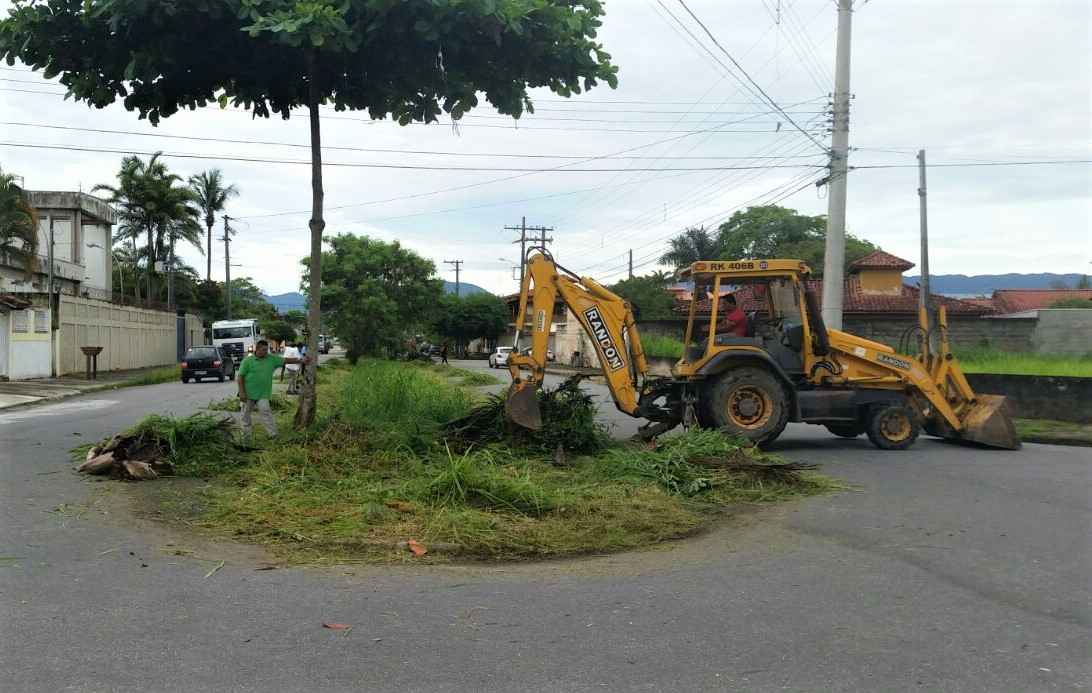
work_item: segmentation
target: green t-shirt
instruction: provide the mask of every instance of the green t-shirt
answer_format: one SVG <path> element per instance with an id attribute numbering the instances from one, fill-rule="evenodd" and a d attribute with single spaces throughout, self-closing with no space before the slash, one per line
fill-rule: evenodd
<path id="1" fill-rule="evenodd" d="M 284 358 L 274 354 L 268 354 L 263 358 L 259 359 L 255 355 L 251 354 L 244 359 L 238 371 L 239 377 L 243 378 L 248 399 L 253 400 L 270 399 L 272 394 L 272 388 L 274 371 L 284 365 Z"/>

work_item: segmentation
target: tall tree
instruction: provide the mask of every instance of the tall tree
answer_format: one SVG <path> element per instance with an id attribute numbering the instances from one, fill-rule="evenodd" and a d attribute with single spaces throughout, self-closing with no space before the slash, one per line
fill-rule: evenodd
<path id="1" fill-rule="evenodd" d="M 16 176 L 4 173 L 0 168 L 0 254 L 22 263 L 28 275 L 34 272 L 38 247 L 38 217 L 36 212 L 27 200 L 21 187 L 15 181 Z"/>
<path id="2" fill-rule="evenodd" d="M 402 124 L 436 121 L 446 111 L 455 121 L 479 104 L 479 93 L 500 112 L 515 117 L 533 109 L 528 87 L 545 87 L 566 98 L 596 86 L 600 80 L 616 85 L 616 69 L 595 38 L 604 12 L 601 0 L 438 0 L 402 2 L 387 0 L 208 0 L 199 3 L 151 2 L 144 0 L 30 0 L 15 5 L 0 26 L 0 57 L 25 62 L 51 78 L 58 75 L 73 97 L 102 108 L 122 96 L 126 107 L 155 123 L 180 111 L 213 103 L 241 105 L 262 118 L 274 113 L 289 119 L 293 108 L 306 107 L 310 121 L 312 189 L 309 336 L 310 351 L 316 353 L 320 321 L 323 200 L 319 106 L 330 102 L 336 110 L 365 110 L 376 120 L 390 116 Z M 296 425 L 308 425 L 315 416 L 315 363 L 306 367 Z"/>
<path id="3" fill-rule="evenodd" d="M 629 278 L 618 282 L 609 287 L 612 291 L 630 302 L 634 309 L 636 320 L 650 320 L 665 319 L 675 317 L 673 312 L 674 302 L 673 296 L 666 291 L 667 287 L 673 280 L 672 275 L 662 272 L 655 272 L 648 275 Z"/>
<path id="4" fill-rule="evenodd" d="M 324 269 L 321 301 L 327 308 L 327 322 L 334 332 L 346 345 L 348 359 L 353 362 L 362 355 L 388 352 L 396 348 L 407 334 L 412 336 L 441 301 L 443 282 L 435 277 L 435 264 L 396 242 L 390 243 L 367 237 L 339 235 L 327 240 L 331 249 L 324 252 L 322 262 Z M 305 269 L 304 284 L 310 284 L 309 269 Z"/>
<path id="5" fill-rule="evenodd" d="M 826 219 L 823 215 L 813 216 L 802 215 L 794 210 L 774 205 L 752 207 L 735 213 L 718 228 L 716 259 L 769 258 L 784 258 L 801 259 L 809 265 L 816 276 L 822 275 L 825 247 Z M 877 249 L 872 243 L 846 234 L 845 262 L 846 266 Z"/>
<path id="6" fill-rule="evenodd" d="M 684 267 L 701 260 L 717 259 L 718 245 L 716 239 L 710 231 L 703 226 L 687 228 L 683 233 L 669 241 L 670 249 L 661 256 L 660 262 L 671 266 L 677 269 Z"/>
<path id="7" fill-rule="evenodd" d="M 143 235 L 146 241 L 141 253 L 145 259 L 146 297 L 149 302 L 159 295 L 153 283 L 156 262 L 166 263 L 171 272 L 168 276 L 167 302 L 173 302 L 174 251 L 178 240 L 184 240 L 202 251 L 202 241 L 198 224 L 194 193 L 187 187 L 181 185 L 181 177 L 171 173 L 158 152 L 146 162 L 135 156 L 123 158 L 115 186 L 101 184 L 94 187 L 93 191 L 106 191 L 119 216 L 118 234 L 116 238 L 132 240 L 135 246 L 136 239 Z"/>
<path id="8" fill-rule="evenodd" d="M 206 281 L 211 281 L 211 276 L 213 237 L 213 229 L 216 219 L 216 214 L 224 210 L 229 199 L 238 195 L 239 191 L 235 185 L 225 185 L 221 169 L 211 169 L 190 177 L 189 183 L 197 198 L 197 204 L 201 211 L 207 230 L 206 245 L 207 253 L 207 260 Z"/>

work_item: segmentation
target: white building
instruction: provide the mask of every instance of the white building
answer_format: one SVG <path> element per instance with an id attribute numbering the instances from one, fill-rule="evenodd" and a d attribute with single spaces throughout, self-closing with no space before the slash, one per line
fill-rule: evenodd
<path id="1" fill-rule="evenodd" d="M 56 312 L 61 295 L 109 301 L 111 294 L 113 209 L 103 200 L 81 192 L 26 191 L 26 197 L 39 215 L 38 256 L 29 277 L 23 264 L 0 254 L 0 297 L 7 297 L 0 304 L 0 379 L 21 379 L 47 377 L 58 373 L 54 335 L 58 328 Z M 51 246 L 55 297 L 50 305 L 48 286 Z"/>

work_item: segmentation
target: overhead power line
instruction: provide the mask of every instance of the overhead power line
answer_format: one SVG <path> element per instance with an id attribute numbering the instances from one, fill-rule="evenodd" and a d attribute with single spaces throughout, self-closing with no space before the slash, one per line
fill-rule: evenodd
<path id="1" fill-rule="evenodd" d="M 671 168 L 622 169 L 618 168 L 568 168 L 556 167 L 543 169 L 507 167 L 441 166 L 364 162 L 334 162 L 324 161 L 323 166 L 388 169 L 481 172 L 513 172 L 536 173 L 552 172 L 583 173 L 616 172 L 629 170 L 665 172 L 678 171 L 705 171 L 748 170 L 754 168 L 824 168 L 821 166 L 800 164 L 753 166 L 744 167 L 736 166 Z M 164 157 L 233 161 L 249 163 L 261 163 L 311 166 L 311 160 L 294 160 L 187 153 L 141 151 L 125 149 L 117 149 L 11 142 L 0 142 L 0 146 L 41 149 L 150 156 L 157 154 Z"/>
<path id="2" fill-rule="evenodd" d="M 827 147 L 817 140 L 813 135 L 803 128 L 768 95 L 765 91 L 746 71 L 738 62 L 720 43 L 715 36 L 696 14 L 691 10 L 684 0 L 677 0 L 691 17 L 703 30 L 714 44 L 732 63 L 742 74 L 746 79 L 764 98 L 767 103 L 787 119 L 790 124 L 823 151 L 828 151 Z"/>

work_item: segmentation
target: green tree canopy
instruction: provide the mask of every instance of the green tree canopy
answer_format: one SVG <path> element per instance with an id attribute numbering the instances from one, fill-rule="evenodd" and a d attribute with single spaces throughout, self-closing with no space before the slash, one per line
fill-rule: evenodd
<path id="1" fill-rule="evenodd" d="M 461 297 L 449 293 L 443 296 L 435 313 L 436 317 L 433 323 L 433 330 L 445 339 L 453 342 L 457 351 L 463 353 L 470 341 L 480 338 L 493 342 L 506 330 L 509 320 L 508 309 L 503 299 L 490 293 L 478 293 L 469 296 Z"/>
<path id="2" fill-rule="evenodd" d="M 821 215 L 815 216 L 801 215 L 794 210 L 774 205 L 749 207 L 746 211 L 738 211 L 719 227 L 717 239 L 718 249 L 717 259 L 766 258 L 786 258 L 801 259 L 807 263 L 815 276 L 822 276 L 825 251 L 826 217 Z M 847 233 L 845 258 L 846 266 L 877 249 L 873 244 Z"/>
<path id="3" fill-rule="evenodd" d="M 331 249 L 323 253 L 323 282 L 321 300 L 326 309 L 327 323 L 337 337 L 345 343 L 349 360 L 353 362 L 362 355 L 383 353 L 397 348 L 406 334 L 413 334 L 418 326 L 423 325 L 442 298 L 442 281 L 434 277 L 436 270 L 434 263 L 401 246 L 398 242 L 389 243 L 367 237 L 339 235 L 327 240 Z M 308 268 L 305 272 L 304 284 L 309 283 Z"/>
<path id="4" fill-rule="evenodd" d="M 337 110 L 365 110 L 376 120 L 390 116 L 402 123 L 435 121 L 445 112 L 456 120 L 478 105 L 480 94 L 501 113 L 517 116 L 534 109 L 527 88 L 544 87 L 567 98 L 604 82 L 616 85 L 616 68 L 595 38 L 604 12 L 602 0 L 205 0 L 189 3 L 136 0 L 29 0 L 15 5 L 0 25 L 0 55 L 11 64 L 17 59 L 59 80 L 74 98 L 102 108 L 121 97 L 126 108 L 155 123 L 180 111 L 217 103 L 244 107 L 262 118 L 277 113 L 287 120 L 294 108 L 307 107 L 310 124 L 312 163 L 311 263 L 310 346 L 315 351 L 320 325 L 322 235 L 324 228 L 319 104 L 330 103 Z M 297 427 L 312 423 L 315 414 L 314 363 L 306 368 L 296 420 Z"/>
<path id="5" fill-rule="evenodd" d="M 211 272 L 213 237 L 213 227 L 216 221 L 216 214 L 221 212 L 225 209 L 228 199 L 237 196 L 239 192 L 235 185 L 226 184 L 223 179 L 223 175 L 220 169 L 212 169 L 190 177 L 188 183 L 194 194 L 196 204 L 203 219 L 207 231 L 206 242 L 207 254 L 206 281 L 211 281 Z"/>
<path id="6" fill-rule="evenodd" d="M 297 337 L 295 329 L 285 321 L 281 319 L 264 319 L 259 322 L 260 328 L 264 337 L 281 343 L 288 342 L 294 342 Z"/>
<path id="7" fill-rule="evenodd" d="M 620 281 L 608 288 L 615 293 L 629 301 L 633 307 L 638 320 L 654 320 L 675 317 L 672 311 L 674 304 L 673 298 L 666 290 L 667 286 L 674 281 L 671 273 L 661 272 L 657 272 L 648 275 L 635 277 Z"/>

